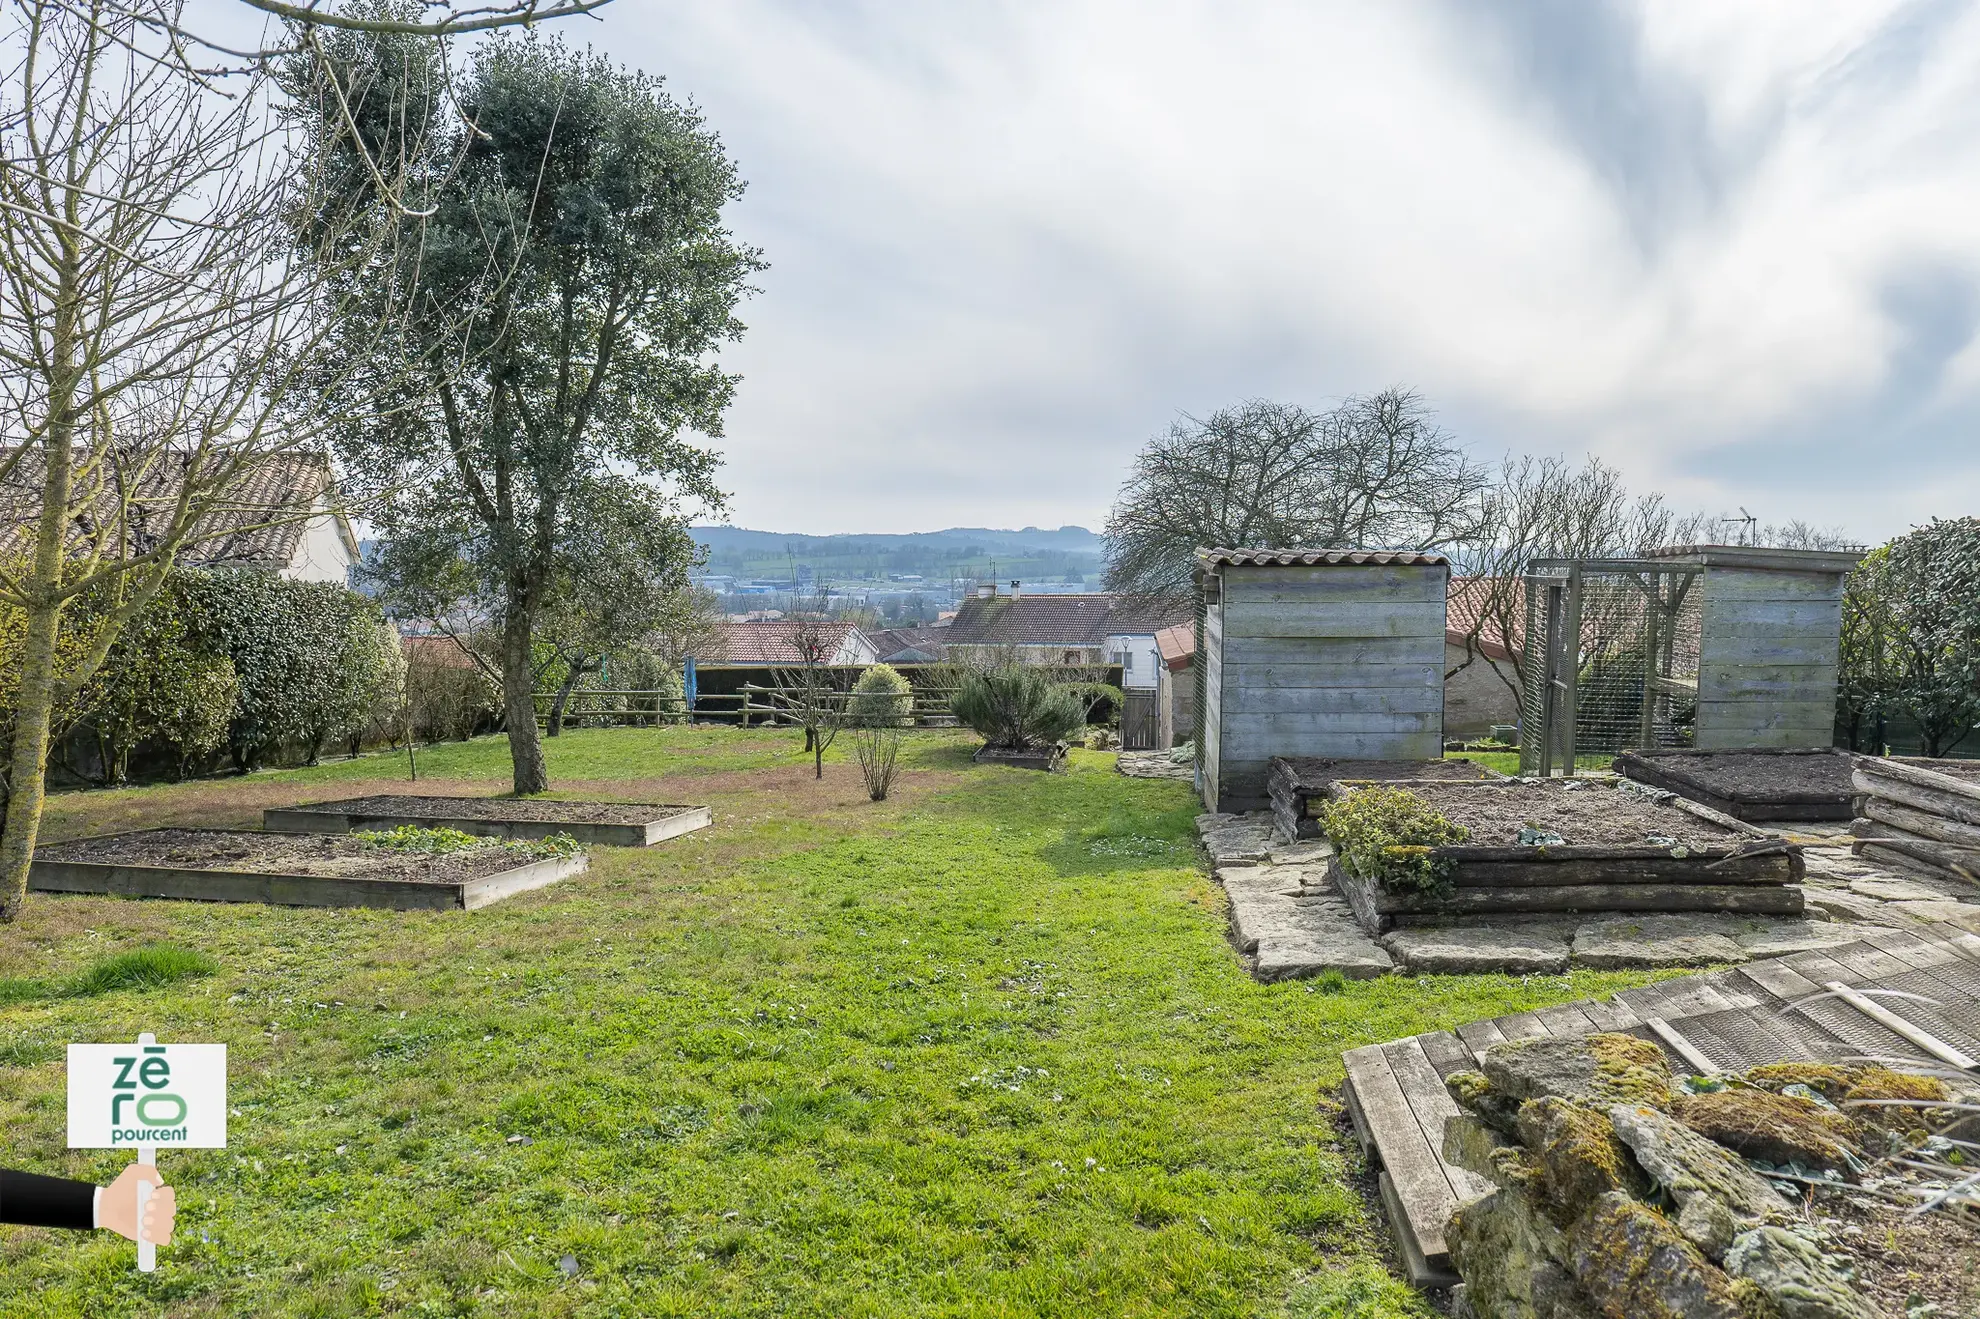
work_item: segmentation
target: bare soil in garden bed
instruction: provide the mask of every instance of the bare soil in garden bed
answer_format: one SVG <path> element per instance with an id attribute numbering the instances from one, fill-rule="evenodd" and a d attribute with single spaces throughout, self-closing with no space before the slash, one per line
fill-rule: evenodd
<path id="1" fill-rule="evenodd" d="M 37 849 L 36 859 L 41 861 L 373 880 L 463 883 L 519 867 L 539 858 L 527 850 L 490 839 L 487 844 L 440 855 L 396 850 L 368 840 L 364 835 L 333 835 L 158 829 L 65 842 Z"/>
<path id="2" fill-rule="evenodd" d="M 1345 780 L 1453 780 L 1486 781 L 1497 777 L 1487 767 L 1472 761 L 1449 759 L 1414 760 L 1357 760 L 1322 758 L 1285 758 L 1283 762 L 1290 770 L 1298 790 L 1316 794 L 1328 783 Z"/>
<path id="3" fill-rule="evenodd" d="M 1570 780 L 1519 780 L 1473 786 L 1430 782 L 1409 783 L 1409 789 L 1447 819 L 1466 828 L 1471 835 L 1463 846 L 1515 846 L 1521 829 L 1529 826 L 1559 835 L 1569 846 L 1650 847 L 1680 844 L 1691 846 L 1723 846 L 1746 841 L 1746 836 L 1658 801 L 1640 790 L 1596 782 L 1569 788 Z"/>
<path id="4" fill-rule="evenodd" d="M 290 809 L 360 816 L 384 816 L 431 819 L 461 819 L 586 824 L 644 824 L 691 808 L 678 805 L 504 798 L 378 795 L 300 805 Z"/>
<path id="5" fill-rule="evenodd" d="M 1675 781 L 1686 782 L 1716 796 L 1732 801 L 1758 803 L 1849 797 L 1851 766 L 1847 757 L 1833 754 L 1785 754 L 1731 750 L 1727 751 L 1665 755 L 1637 753 L 1644 762 Z"/>

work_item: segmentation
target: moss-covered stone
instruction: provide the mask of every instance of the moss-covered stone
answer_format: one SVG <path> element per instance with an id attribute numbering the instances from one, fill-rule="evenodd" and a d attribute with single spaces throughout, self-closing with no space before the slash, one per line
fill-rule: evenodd
<path id="1" fill-rule="evenodd" d="M 1776 1092 L 1791 1084 L 1805 1085 L 1836 1105 L 1856 1105 L 1851 1115 L 1863 1126 L 1914 1134 L 1929 1130 L 1933 1123 L 1928 1111 L 1918 1105 L 1951 1102 L 1951 1093 L 1940 1078 L 1903 1072 L 1877 1065 L 1855 1067 L 1810 1063 L 1781 1063 L 1754 1068 L 1745 1075 L 1749 1083 Z"/>
<path id="2" fill-rule="evenodd" d="M 1618 1136 L 1630 1149 L 1640 1167 L 1681 1205 L 1700 1195 L 1724 1203 L 1742 1227 L 1750 1227 L 1785 1213 L 1787 1205 L 1768 1183 L 1735 1154 L 1687 1128 L 1668 1115 L 1647 1106 L 1614 1105 L 1607 1113 Z"/>
<path id="3" fill-rule="evenodd" d="M 1730 1278 L 1703 1255 L 1666 1216 L 1649 1206 L 1619 1192 L 1601 1196 L 1570 1234 L 1573 1273 L 1581 1289 L 1609 1319 L 1746 1319 Z"/>
<path id="4" fill-rule="evenodd" d="M 1547 1037 L 1502 1043 L 1487 1050 L 1480 1058 L 1480 1068 L 1494 1090 L 1520 1102 L 1551 1096 L 1606 1106 L 1613 1103 L 1665 1104 L 1671 1095 L 1671 1077 L 1661 1052 L 1654 1044 L 1631 1035 L 1601 1034 L 1578 1038 Z"/>
<path id="5" fill-rule="evenodd" d="M 1861 1155 L 1862 1132 L 1849 1117 L 1807 1099 L 1757 1089 L 1735 1088 L 1715 1092 L 1680 1096 L 1671 1102 L 1669 1113 L 1688 1128 L 1745 1157 L 1775 1164 L 1797 1163 L 1810 1166 L 1845 1168 Z"/>
<path id="6" fill-rule="evenodd" d="M 1510 1138 L 1516 1134 L 1516 1120 L 1520 1101 L 1496 1091 L 1482 1072 L 1467 1070 L 1454 1073 L 1445 1079 L 1446 1090 L 1460 1107 L 1477 1116 L 1485 1125 Z"/>
<path id="7" fill-rule="evenodd" d="M 1877 1307 L 1855 1289 L 1848 1277 L 1813 1244 L 1795 1234 L 1771 1225 L 1741 1235 L 1726 1256 L 1727 1273 L 1754 1284 L 1786 1319 L 1881 1319 Z"/>
<path id="8" fill-rule="evenodd" d="M 1481 1319 L 1594 1319 L 1594 1312 L 1564 1266 L 1570 1252 L 1564 1234 L 1535 1210 L 1529 1197 L 1515 1190 L 1501 1190 L 1455 1210 L 1445 1234 L 1452 1261 L 1464 1280 L 1469 1309 Z"/>
<path id="9" fill-rule="evenodd" d="M 1805 1085 L 1833 1102 L 1857 1080 L 1862 1069 L 1812 1062 L 1785 1062 L 1760 1066 L 1747 1071 L 1744 1079 L 1754 1085 L 1777 1093 L 1790 1084 Z"/>
<path id="10" fill-rule="evenodd" d="M 1598 1111 L 1552 1096 L 1527 1102 L 1520 1110 L 1518 1124 L 1521 1141 L 1544 1171 L 1543 1202 L 1547 1212 L 1563 1225 L 1576 1219 L 1600 1196 L 1614 1191 L 1642 1195 L 1649 1185 L 1606 1116 Z"/>

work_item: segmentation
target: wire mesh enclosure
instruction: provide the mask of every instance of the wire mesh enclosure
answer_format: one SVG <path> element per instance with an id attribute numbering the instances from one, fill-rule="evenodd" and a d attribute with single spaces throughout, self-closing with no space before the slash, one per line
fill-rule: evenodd
<path id="1" fill-rule="evenodd" d="M 1609 756 L 1627 748 L 1692 745 L 1696 728 L 1701 633 L 1702 565 L 1658 560 L 1536 560 L 1526 578 L 1526 623 L 1524 632 L 1521 773 L 1542 776 L 1574 773 L 1578 757 Z"/>

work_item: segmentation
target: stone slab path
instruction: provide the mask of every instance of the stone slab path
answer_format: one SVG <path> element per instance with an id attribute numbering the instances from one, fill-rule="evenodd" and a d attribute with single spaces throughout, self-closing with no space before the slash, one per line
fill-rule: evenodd
<path id="1" fill-rule="evenodd" d="M 1169 780 L 1194 783 L 1194 761 L 1175 762 L 1167 750 L 1155 751 L 1123 751 L 1118 754 L 1116 764 L 1118 772 L 1129 777 Z"/>
<path id="2" fill-rule="evenodd" d="M 1216 878 L 1229 897 L 1233 942 L 1261 982 L 1340 973 L 1350 978 L 1368 978 L 1393 972 L 1551 974 L 1575 967 L 1610 969 L 1727 965 L 1851 944 L 1878 930 L 1909 929 L 1946 921 L 1980 931 L 1980 888 L 1886 866 L 1851 855 L 1844 829 L 1795 824 L 1774 832 L 1804 846 L 1806 915 L 1797 917 L 1711 914 L 1628 914 L 1471 920 L 1445 927 L 1404 929 L 1371 939 L 1325 877 L 1332 848 L 1323 840 L 1288 843 L 1276 832 L 1269 812 L 1242 815 L 1204 814 L 1196 822 Z"/>

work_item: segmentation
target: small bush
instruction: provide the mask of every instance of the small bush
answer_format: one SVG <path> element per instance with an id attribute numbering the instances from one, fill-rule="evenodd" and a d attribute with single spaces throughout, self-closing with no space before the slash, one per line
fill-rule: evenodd
<path id="1" fill-rule="evenodd" d="M 913 694 L 909 681 L 890 665 L 882 663 L 867 666 L 853 687 L 848 710 L 850 720 L 856 727 L 906 727 L 912 724 Z"/>
<path id="2" fill-rule="evenodd" d="M 854 729 L 855 753 L 871 800 L 878 802 L 887 798 L 897 775 L 897 759 L 902 736 L 897 727 L 863 726 Z"/>
<path id="3" fill-rule="evenodd" d="M 1069 689 L 1051 684 L 1037 670 L 1014 664 L 988 670 L 965 672 L 951 706 L 956 718 L 985 738 L 991 746 L 1012 749 L 1046 746 L 1063 740 L 1082 725 L 1085 711 Z"/>
<path id="4" fill-rule="evenodd" d="M 1340 800 L 1329 802 L 1323 808 L 1322 825 L 1344 864 L 1359 874 L 1397 892 L 1440 891 L 1448 886 L 1448 866 L 1433 859 L 1430 849 L 1462 843 L 1469 835 L 1466 829 L 1445 819 L 1407 789 L 1370 787 L 1352 791 Z"/>
<path id="5" fill-rule="evenodd" d="M 64 987 L 68 996 L 86 996 L 129 989 L 157 988 L 182 980 L 207 976 L 219 969 L 217 963 L 205 954 L 173 945 L 155 944 L 108 956 L 98 961 L 77 976 Z"/>

